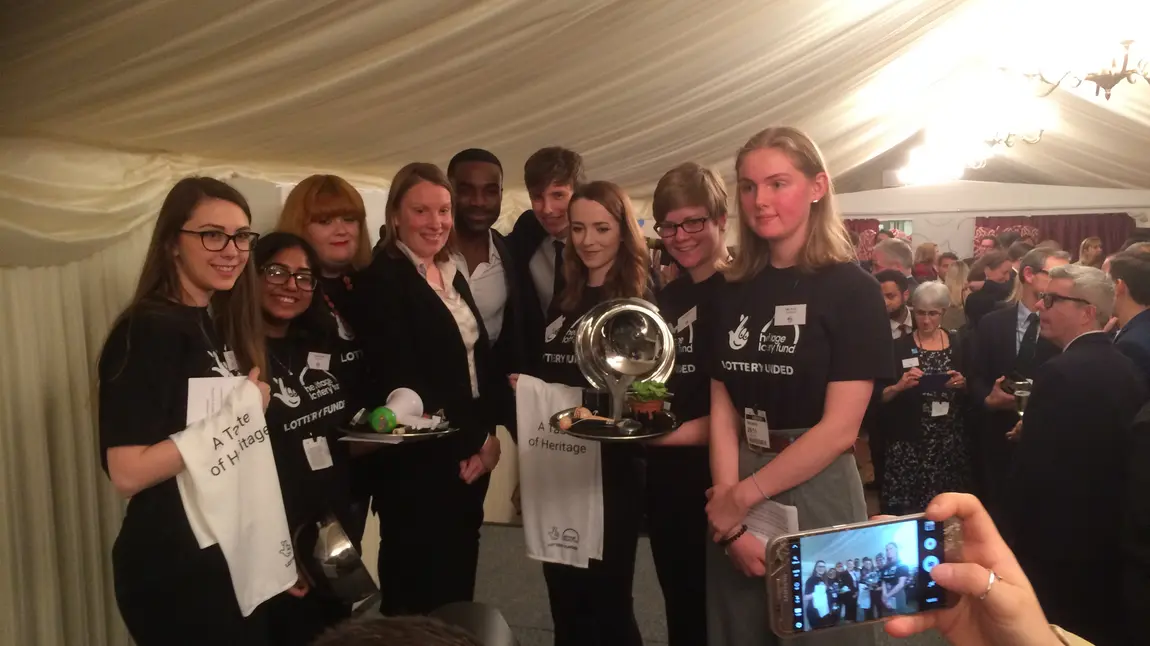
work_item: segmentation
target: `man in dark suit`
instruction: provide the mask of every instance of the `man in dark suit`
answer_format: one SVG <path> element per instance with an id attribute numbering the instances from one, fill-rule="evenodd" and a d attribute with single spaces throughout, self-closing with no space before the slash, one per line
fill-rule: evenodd
<path id="1" fill-rule="evenodd" d="M 1131 506 L 1145 507 L 1146 491 L 1130 491 L 1131 424 L 1148 397 L 1147 385 L 1139 369 L 1113 346 L 1101 329 L 1111 316 L 1115 285 L 1101 270 L 1077 264 L 1052 268 L 1039 308 L 1042 336 L 1063 350 L 1037 370 L 1018 444 L 1010 486 L 1007 520 L 1011 545 L 1049 620 L 1096 644 L 1123 644 L 1144 642 L 1144 626 L 1133 626 L 1145 611 L 1147 582 L 1132 580 L 1125 571 L 1145 550 L 1150 537 L 1134 533 L 1126 521 Z M 1147 470 L 1147 455 L 1138 460 L 1137 473 Z"/>
<path id="2" fill-rule="evenodd" d="M 997 521 L 1001 516 L 1001 504 L 1015 446 L 1006 436 L 1018 421 L 1015 398 L 1002 388 L 1007 377 L 1032 378 L 1036 368 L 1060 351 L 1056 346 L 1040 337 L 1036 305 L 1049 280 L 1048 272 L 1054 267 L 1068 264 L 1068 256 L 1048 249 L 1034 249 L 1020 261 L 1018 298 L 1016 302 L 986 315 L 975 329 L 972 362 L 970 369 L 969 384 L 974 416 L 972 427 L 973 458 L 979 495 Z"/>
<path id="3" fill-rule="evenodd" d="M 554 295 L 561 291 L 564 282 L 562 274 L 563 250 L 568 232 L 567 208 L 576 187 L 585 183 L 582 157 L 576 152 L 558 147 L 540 149 L 528 158 L 524 167 L 524 180 L 533 208 L 520 215 L 506 241 L 514 262 L 513 272 L 521 298 L 522 310 L 524 362 L 522 372 L 536 372 L 542 356 L 546 312 Z"/>
<path id="4" fill-rule="evenodd" d="M 519 294 L 519 286 L 514 274 L 515 259 L 502 235 L 492 228 L 501 213 L 503 170 L 500 162 L 494 154 L 482 149 L 467 149 L 455 155 L 448 164 L 447 173 L 455 193 L 454 224 L 457 244 L 463 260 L 458 267 L 467 279 L 492 346 L 499 374 L 507 375 L 522 372 L 525 359 L 521 339 L 523 308 Z M 495 397 L 497 420 L 515 434 L 515 413 L 514 394 L 508 382 Z"/>
<path id="5" fill-rule="evenodd" d="M 1115 282 L 1115 301 L 1114 312 L 1119 328 L 1114 340 L 1117 349 L 1132 360 L 1150 382 L 1150 316 L 1147 312 L 1150 308 L 1150 252 L 1131 249 L 1117 254 L 1109 259 L 1109 275 Z"/>

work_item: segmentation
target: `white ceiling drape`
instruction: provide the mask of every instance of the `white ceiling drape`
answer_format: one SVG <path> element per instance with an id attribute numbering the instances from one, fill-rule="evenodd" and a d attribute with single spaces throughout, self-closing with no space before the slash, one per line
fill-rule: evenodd
<path id="1" fill-rule="evenodd" d="M 810 131 L 846 187 L 852 178 L 901 161 L 883 155 L 920 131 L 973 66 L 986 65 L 987 43 L 1034 34 L 1022 20 L 1054 8 L 1031 0 L 558 0 L 391 0 L 198 0 L 58 0 L 4 4 L 0 21 L 0 136 L 0 235 L 1 265 L 60 263 L 100 249 L 152 215 L 165 186 L 189 172 L 296 179 L 321 169 L 380 184 L 400 166 L 416 159 L 444 163 L 460 148 L 486 146 L 503 158 L 510 188 L 518 188 L 523 160 L 538 147 L 560 144 L 584 153 L 592 177 L 616 180 L 642 201 L 663 171 L 691 159 L 730 173 L 733 153 L 751 134 L 769 125 L 792 124 Z M 1023 146 L 968 177 L 1091 186 L 1150 187 L 1150 89 L 1123 84 L 1108 103 L 1061 91 L 1050 98 L 1061 108 L 1060 125 L 1037 146 Z"/>

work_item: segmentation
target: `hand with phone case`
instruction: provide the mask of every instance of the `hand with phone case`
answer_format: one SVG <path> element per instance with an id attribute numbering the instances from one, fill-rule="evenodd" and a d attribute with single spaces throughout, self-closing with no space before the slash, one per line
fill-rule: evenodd
<path id="1" fill-rule="evenodd" d="M 955 606 L 931 612 L 890 618 L 886 623 L 885 630 L 894 637 L 906 637 L 935 628 L 951 643 L 957 646 L 1012 645 L 1019 646 L 1056 646 L 1063 643 L 1052 631 L 1030 584 L 1012 552 L 1007 546 L 981 502 L 970 494 L 945 493 L 936 497 L 926 509 L 925 517 L 936 522 L 956 517 L 961 521 L 963 537 L 961 562 L 939 563 L 929 574 L 939 586 L 960 596 Z M 989 584 L 992 569 L 996 576 L 995 583 Z"/>

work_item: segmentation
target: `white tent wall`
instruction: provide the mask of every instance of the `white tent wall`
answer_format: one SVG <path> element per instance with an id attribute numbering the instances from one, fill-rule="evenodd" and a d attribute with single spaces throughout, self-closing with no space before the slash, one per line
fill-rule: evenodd
<path id="1" fill-rule="evenodd" d="M 903 187 L 843 194 L 839 196 L 840 210 L 845 218 L 874 218 L 881 221 L 896 220 L 909 220 L 913 222 L 912 243 L 934 242 L 944 251 L 951 251 L 963 258 L 972 255 L 976 219 L 980 217 L 997 217 L 1126 212 L 1134 219 L 1138 227 L 1150 227 L 1150 190 L 1119 189 L 962 181 L 938 185 Z"/>

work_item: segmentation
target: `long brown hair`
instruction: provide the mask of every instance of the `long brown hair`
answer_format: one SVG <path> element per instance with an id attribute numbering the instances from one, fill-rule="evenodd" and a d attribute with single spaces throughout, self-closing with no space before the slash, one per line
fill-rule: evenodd
<path id="1" fill-rule="evenodd" d="M 606 181 L 593 181 L 576 189 L 570 201 L 571 206 L 578 200 L 595 201 L 613 216 L 620 229 L 620 247 L 605 279 L 604 286 L 606 298 L 643 297 L 646 291 L 648 258 L 647 247 L 635 216 L 633 207 L 626 193 L 616 184 Z M 565 312 L 572 312 L 580 305 L 588 280 L 588 271 L 573 247 L 572 239 L 569 234 L 564 254 L 563 270 L 566 283 L 563 291 L 559 298 L 559 308 Z M 570 220 L 571 209 L 569 205 L 568 216 Z"/>
<path id="2" fill-rule="evenodd" d="M 351 267 L 356 270 L 362 269 L 370 263 L 371 257 L 370 235 L 366 222 L 366 212 L 362 196 L 349 182 L 335 175 L 313 175 L 306 178 L 294 187 L 286 199 L 276 229 L 306 238 L 306 225 L 319 220 L 351 216 L 357 220 L 359 235 L 356 252 L 351 259 Z"/>
<path id="3" fill-rule="evenodd" d="M 811 270 L 856 259 L 854 249 L 838 211 L 832 183 L 824 158 L 814 141 L 800 130 L 790 127 L 772 127 L 755 134 L 738 152 L 735 166 L 738 173 L 746 156 L 753 151 L 764 149 L 776 149 L 786 154 L 796 169 L 812 182 L 820 174 L 827 176 L 827 192 L 821 199 L 811 204 L 807 229 L 807 238 L 795 263 L 800 269 Z M 769 264 L 769 242 L 758 236 L 748 222 L 749 214 L 744 213 L 741 198 L 738 202 L 739 217 L 737 254 L 725 273 L 728 280 L 738 282 L 752 278 Z"/>
<path id="4" fill-rule="evenodd" d="M 187 177 L 176 183 L 164 200 L 149 245 L 135 292 L 129 304 L 118 318 L 117 322 L 161 301 L 182 302 L 183 290 L 174 258 L 174 252 L 182 229 L 200 203 L 210 199 L 222 200 L 240 207 L 251 223 L 251 212 L 247 201 L 239 191 L 225 182 L 210 177 Z M 225 343 L 233 350 L 240 367 L 245 372 L 256 366 L 266 375 L 266 354 L 264 345 L 262 316 L 259 303 L 258 279 L 253 253 L 248 252 L 248 258 L 232 289 L 216 291 L 212 295 L 209 308 L 214 322 Z"/>
<path id="5" fill-rule="evenodd" d="M 401 204 L 406 193 L 421 182 L 426 182 L 442 187 L 448 191 L 453 211 L 455 200 L 454 191 L 444 172 L 436 164 L 416 162 L 405 166 L 396 173 L 390 185 L 385 213 L 385 222 L 381 232 L 380 249 L 394 257 L 400 257 L 402 254 L 397 245 L 399 238 L 397 221 L 401 212 Z M 451 253 L 455 248 L 456 232 L 453 225 L 444 247 L 435 255 L 434 262 L 448 262 Z"/>

